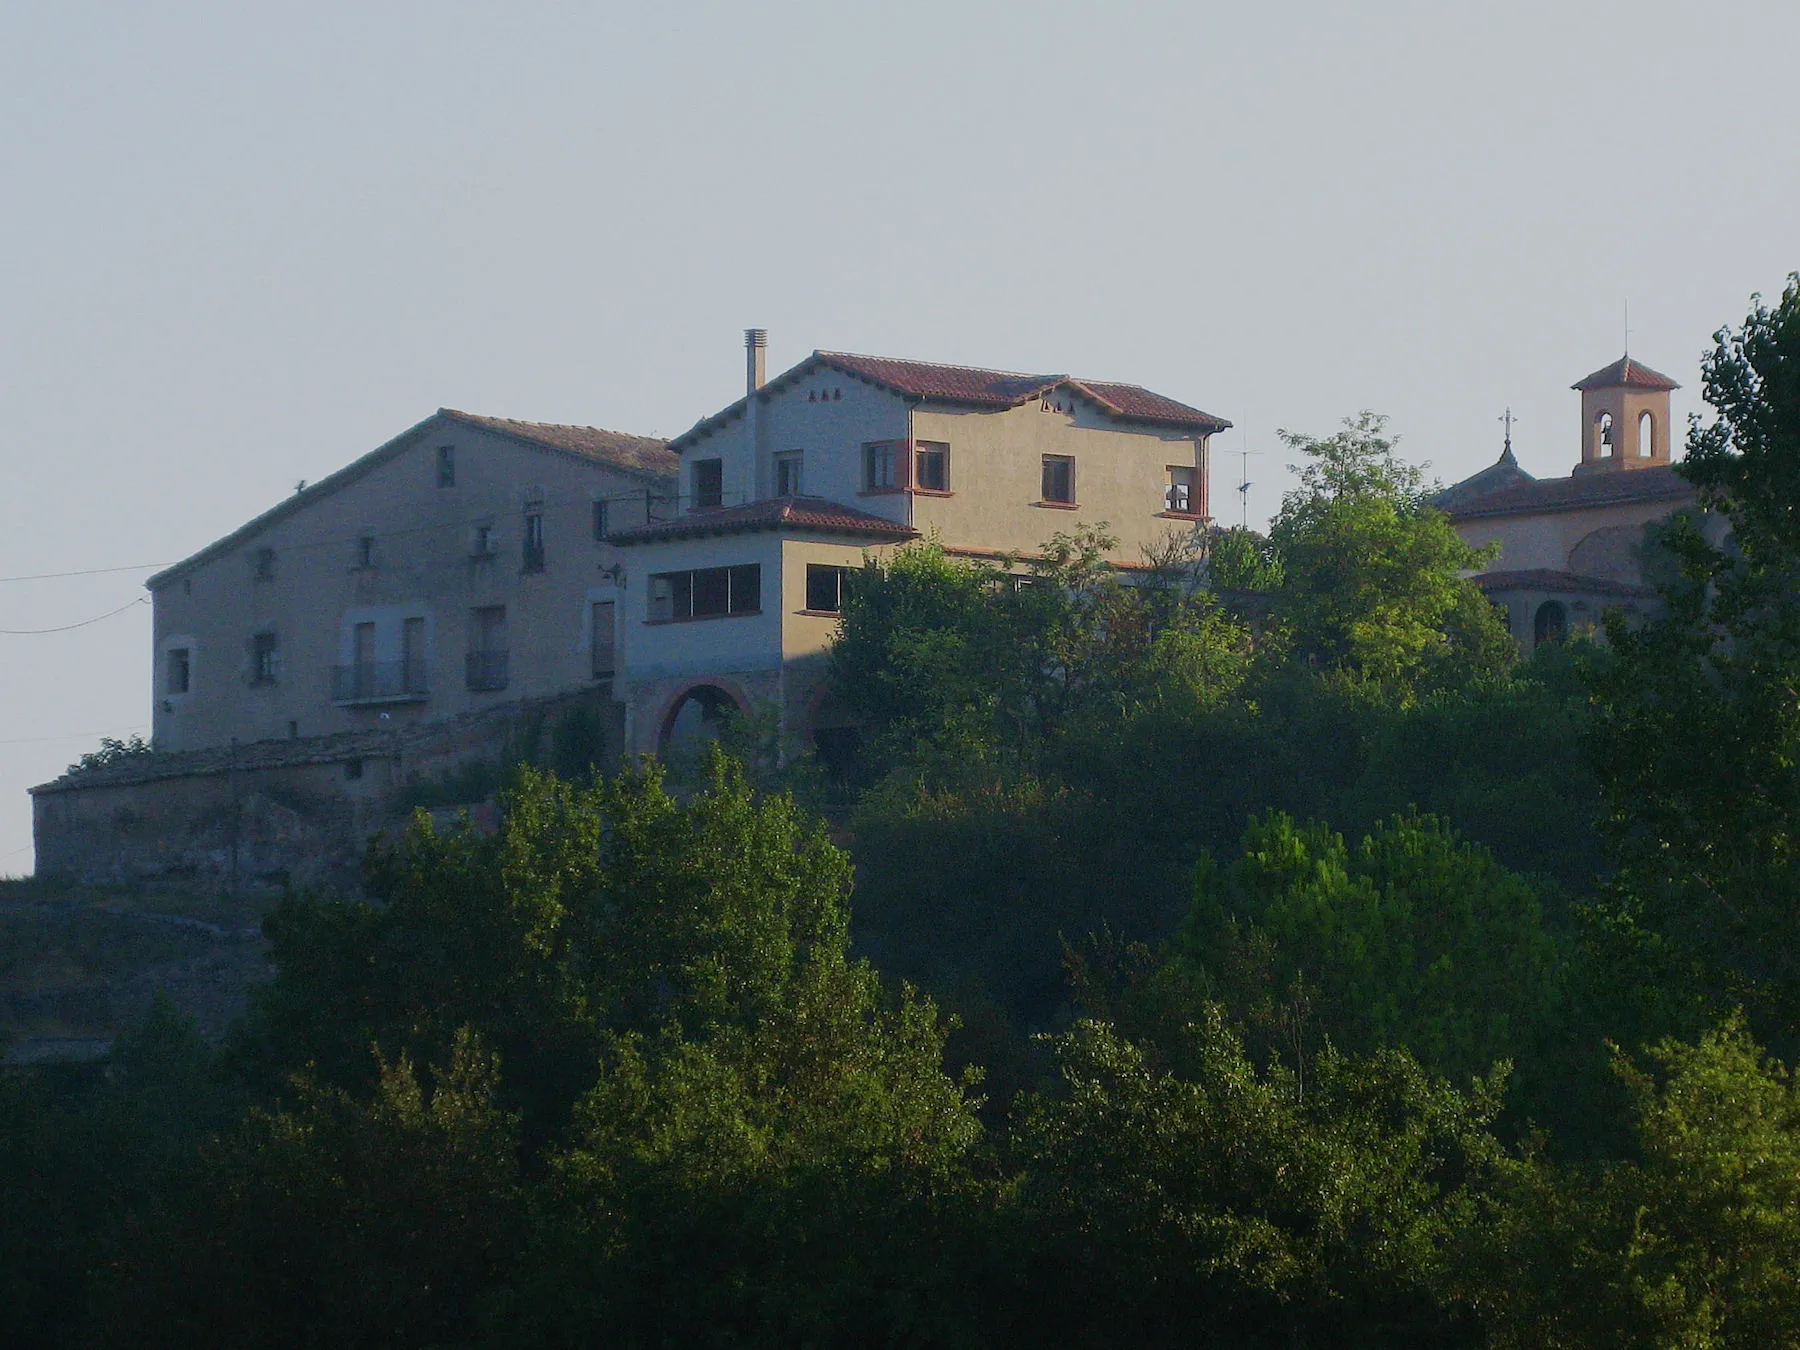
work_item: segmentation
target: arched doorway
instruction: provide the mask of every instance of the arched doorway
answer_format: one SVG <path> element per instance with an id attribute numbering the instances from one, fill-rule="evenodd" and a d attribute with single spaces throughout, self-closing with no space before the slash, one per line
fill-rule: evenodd
<path id="1" fill-rule="evenodd" d="M 1560 602 L 1546 601 L 1538 607 L 1534 620 L 1534 644 L 1561 641 L 1567 634 L 1567 611 Z"/>
<path id="2" fill-rule="evenodd" d="M 657 748 L 660 757 L 678 759 L 700 759 L 719 737 L 729 719 L 741 713 L 739 701 L 728 691 L 715 685 L 699 684 L 684 691 L 669 707 L 659 729 Z"/>

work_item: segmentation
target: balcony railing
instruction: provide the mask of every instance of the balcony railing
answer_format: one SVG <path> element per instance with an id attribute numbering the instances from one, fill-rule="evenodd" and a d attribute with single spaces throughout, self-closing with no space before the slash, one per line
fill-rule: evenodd
<path id="1" fill-rule="evenodd" d="M 428 693 L 426 664 L 421 658 L 403 661 L 363 663 L 333 667 L 333 701 L 340 703 L 398 702 L 424 700 Z"/>
<path id="2" fill-rule="evenodd" d="M 505 689 L 508 682 L 508 650 L 492 650 L 469 652 L 466 657 L 466 685 L 471 692 L 491 692 Z"/>

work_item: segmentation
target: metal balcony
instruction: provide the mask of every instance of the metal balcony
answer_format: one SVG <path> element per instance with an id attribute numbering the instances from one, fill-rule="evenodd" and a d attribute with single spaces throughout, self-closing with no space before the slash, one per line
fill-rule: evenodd
<path id="1" fill-rule="evenodd" d="M 414 702 L 424 700 L 428 695 L 426 663 L 421 659 L 388 662 L 376 662 L 334 667 L 332 692 L 334 703 L 349 705 L 360 704 Z"/>
<path id="2" fill-rule="evenodd" d="M 508 682 L 508 650 L 503 650 L 469 652 L 466 657 L 466 688 L 475 692 L 491 692 L 505 689 Z"/>

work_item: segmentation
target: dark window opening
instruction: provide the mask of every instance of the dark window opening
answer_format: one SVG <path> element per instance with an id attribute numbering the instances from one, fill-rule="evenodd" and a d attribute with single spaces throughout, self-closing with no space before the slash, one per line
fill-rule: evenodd
<path id="1" fill-rule="evenodd" d="M 841 613 L 847 570 L 844 566 L 808 564 L 806 576 L 806 610 L 828 613 Z"/>
<path id="2" fill-rule="evenodd" d="M 359 758 L 344 761 L 344 779 L 349 780 L 356 780 L 362 778 L 364 769 L 364 761 Z"/>
<path id="3" fill-rule="evenodd" d="M 490 692 L 507 688 L 509 656 L 505 606 L 485 606 L 471 610 L 470 642 L 466 660 L 465 678 L 467 689 L 476 692 Z"/>
<path id="4" fill-rule="evenodd" d="M 186 694 L 190 688 L 191 672 L 190 649 L 184 648 L 170 649 L 167 655 L 166 680 L 166 692 L 171 695 Z"/>
<path id="5" fill-rule="evenodd" d="M 490 523 L 478 523 L 472 527 L 470 552 L 473 559 L 490 559 L 494 556 L 493 527 Z"/>
<path id="6" fill-rule="evenodd" d="M 801 452 L 791 452 L 775 456 L 775 495 L 781 497 L 797 496 L 802 495 L 802 475 L 803 457 Z"/>
<path id="7" fill-rule="evenodd" d="M 275 551 L 267 546 L 256 550 L 254 557 L 254 578 L 259 581 L 273 580 L 275 573 Z"/>
<path id="8" fill-rule="evenodd" d="M 591 624 L 591 673 L 595 679 L 608 679 L 615 673 L 616 651 L 616 603 L 612 601 L 591 602 L 590 620 Z"/>
<path id="9" fill-rule="evenodd" d="M 609 532 L 608 509 L 608 502 L 604 500 L 595 500 L 592 504 L 592 536 L 594 540 L 601 541 L 606 539 Z"/>
<path id="10" fill-rule="evenodd" d="M 651 575 L 649 579 L 649 618 L 652 622 L 719 617 L 760 612 L 760 564 L 732 566 Z"/>
<path id="11" fill-rule="evenodd" d="M 524 530 L 522 546 L 522 570 L 526 572 L 542 572 L 545 568 L 545 547 L 543 529 L 543 517 L 540 510 L 527 511 L 524 517 Z"/>
<path id="12" fill-rule="evenodd" d="M 694 509 L 713 509 L 723 506 L 722 459 L 696 460 L 693 470 Z"/>
<path id="13" fill-rule="evenodd" d="M 915 454 L 916 487 L 927 491 L 946 492 L 950 490 L 948 461 L 949 457 L 949 446 L 943 443 L 919 442 Z"/>
<path id="14" fill-rule="evenodd" d="M 455 467 L 454 450 L 452 446 L 445 445 L 437 448 L 437 486 L 441 489 L 453 487 L 455 483 Z"/>
<path id="15" fill-rule="evenodd" d="M 362 569 L 373 569 L 376 565 L 376 538 L 372 535 L 364 535 L 359 538 L 357 548 L 357 568 Z"/>
<path id="16" fill-rule="evenodd" d="M 277 637 L 272 633 L 258 633 L 252 637 L 252 662 L 251 683 L 261 685 L 267 685 L 276 683 Z"/>
<path id="17" fill-rule="evenodd" d="M 1534 620 L 1534 640 L 1537 644 L 1560 641 L 1567 635 L 1567 614 L 1563 604 L 1555 601 L 1546 601 L 1537 609 Z"/>
<path id="18" fill-rule="evenodd" d="M 899 463 L 898 446 L 894 441 L 866 443 L 864 447 L 865 488 L 872 491 L 893 488 L 899 485 L 898 471 Z"/>
<path id="19" fill-rule="evenodd" d="M 1075 504 L 1074 478 L 1074 458 L 1066 456 L 1044 455 L 1042 461 L 1042 501 L 1062 504 Z"/>
<path id="20" fill-rule="evenodd" d="M 1165 498 L 1165 510 L 1175 514 L 1193 514 L 1193 492 L 1195 469 L 1191 466 L 1168 466 L 1168 482 Z"/>

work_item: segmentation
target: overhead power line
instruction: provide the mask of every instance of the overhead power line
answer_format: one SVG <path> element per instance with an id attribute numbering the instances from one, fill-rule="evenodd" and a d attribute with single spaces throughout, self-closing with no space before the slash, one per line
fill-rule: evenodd
<path id="1" fill-rule="evenodd" d="M 157 569 L 167 566 L 166 562 L 144 564 L 26 575 L 0 577 L 0 583 L 79 577 L 133 571 L 141 571 Z"/>
<path id="2" fill-rule="evenodd" d="M 64 632 L 86 627 L 122 613 L 136 606 L 150 604 L 148 598 L 140 597 L 111 611 L 73 624 L 34 630 L 0 630 L 0 635 L 12 636 L 43 635 Z"/>

